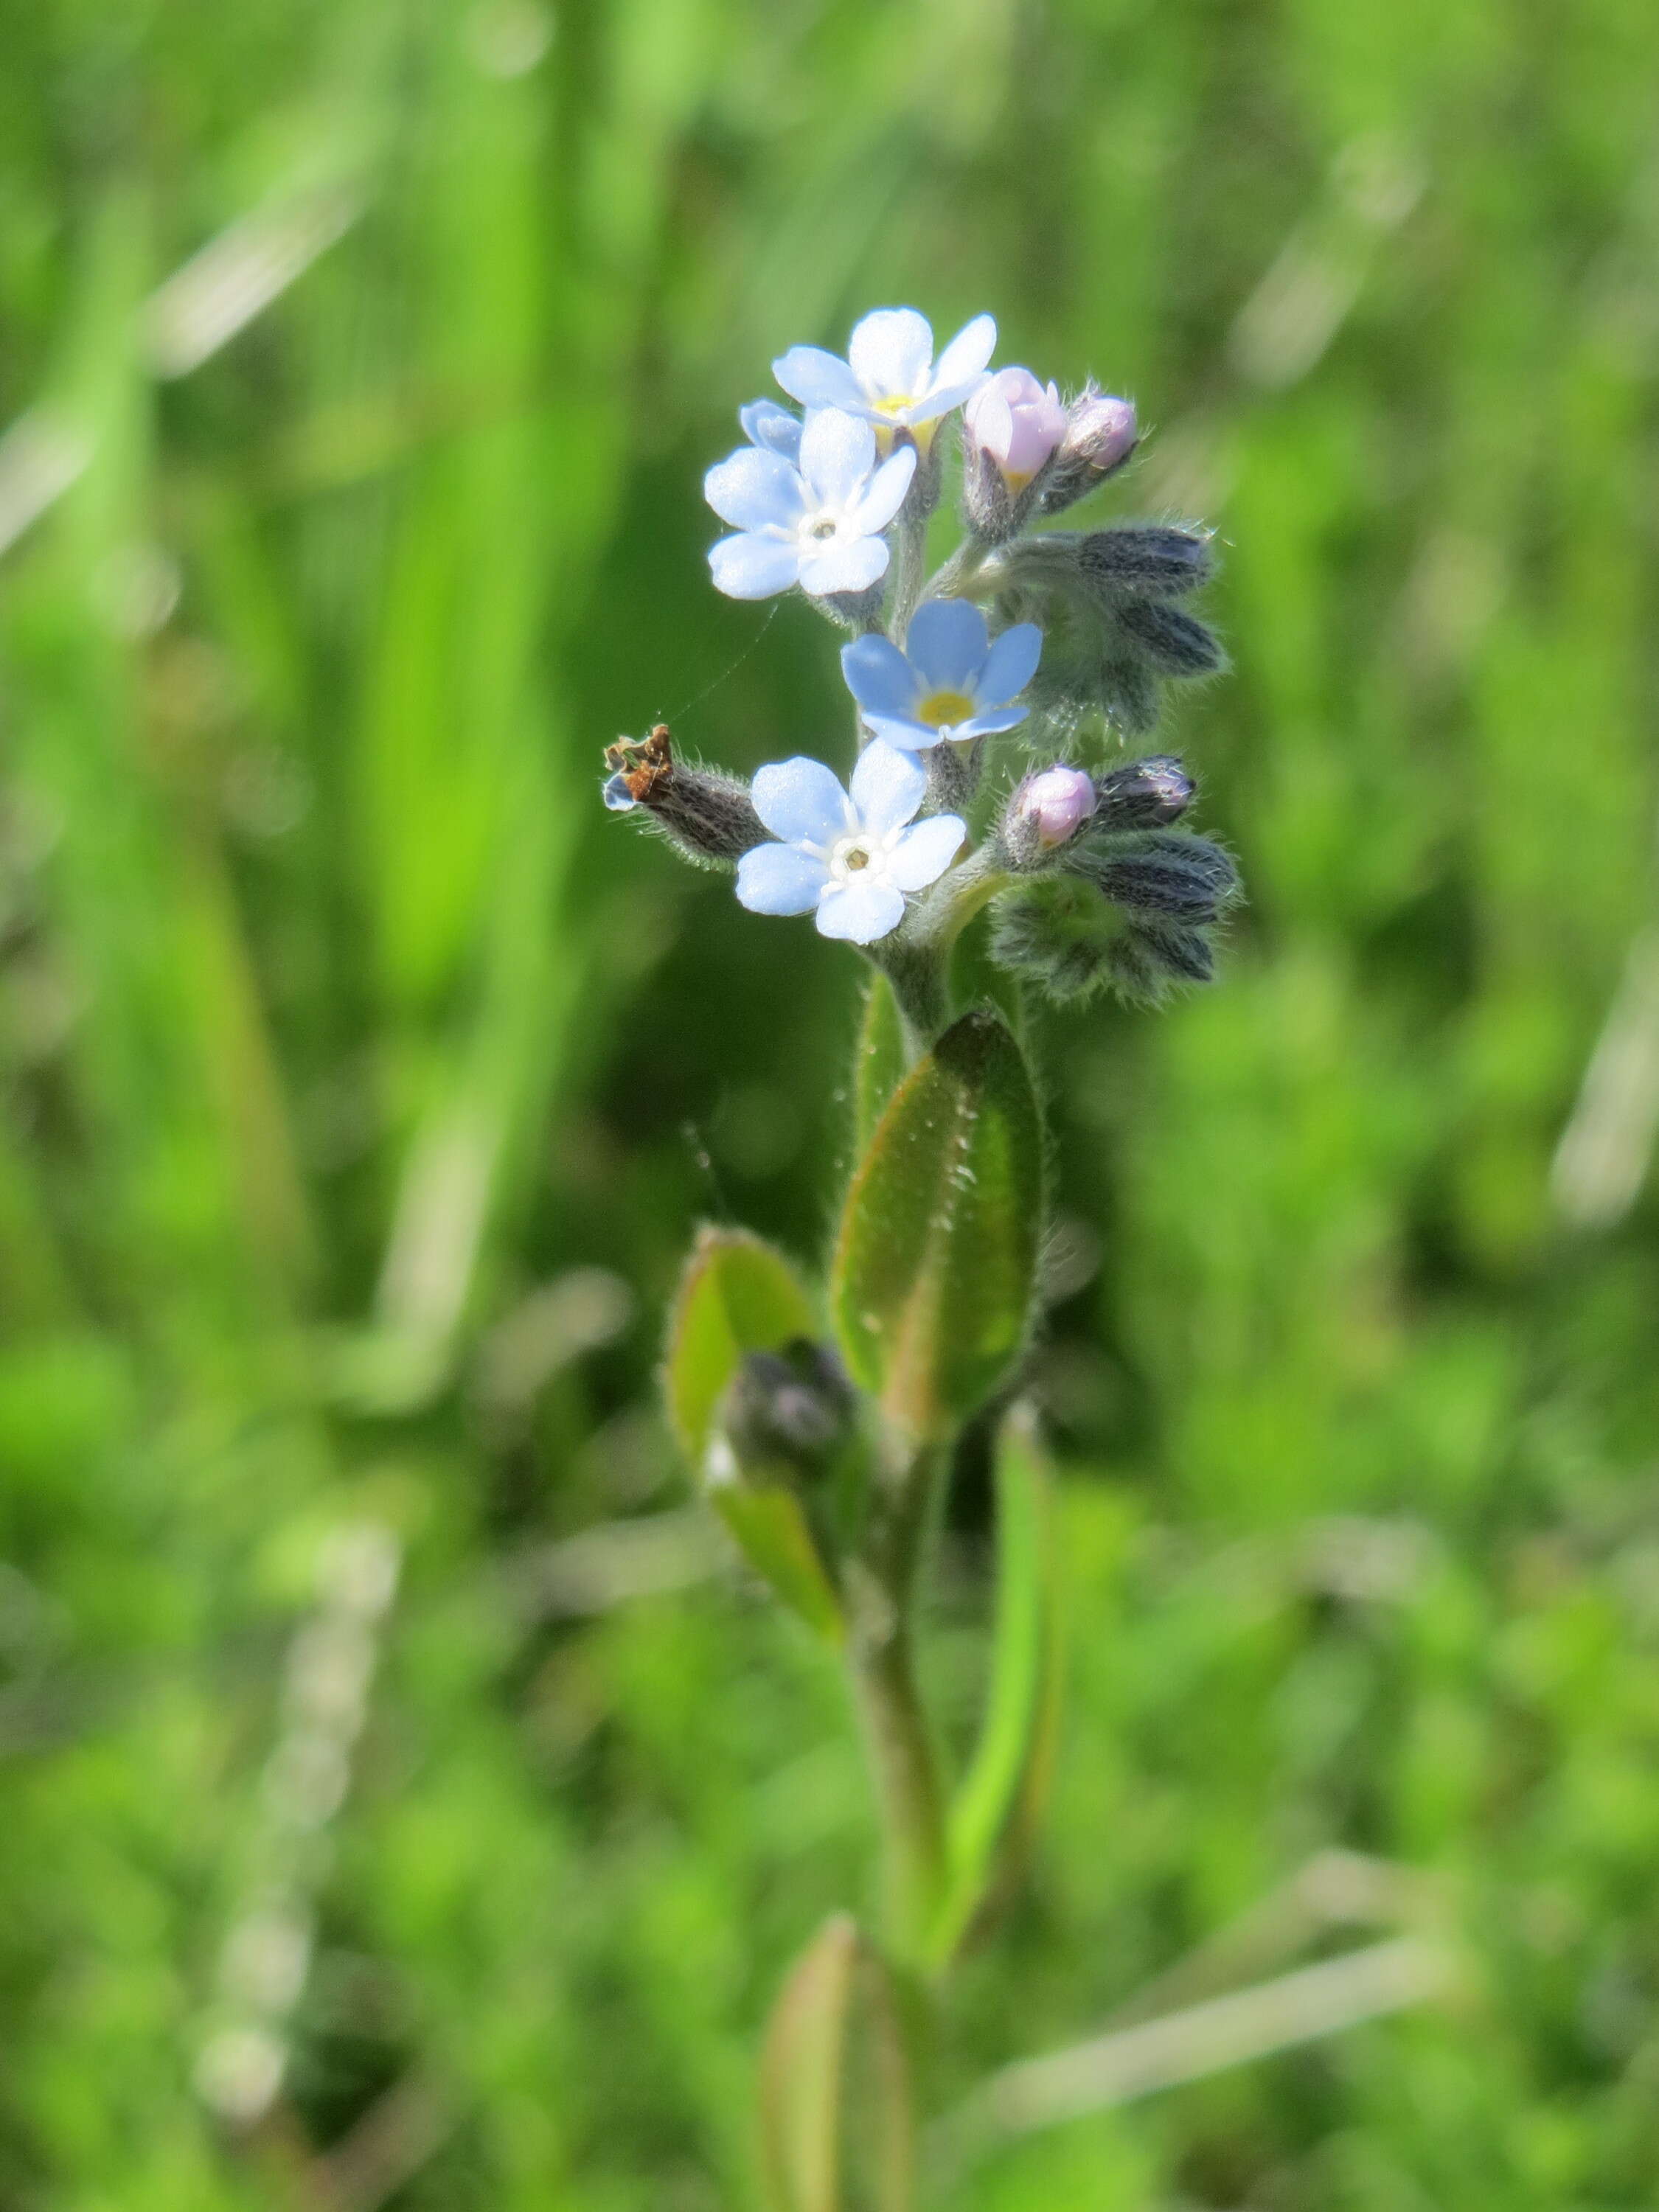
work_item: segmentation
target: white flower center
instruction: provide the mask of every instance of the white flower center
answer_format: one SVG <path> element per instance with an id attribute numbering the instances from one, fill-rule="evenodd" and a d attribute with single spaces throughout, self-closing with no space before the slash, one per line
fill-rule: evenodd
<path id="1" fill-rule="evenodd" d="M 830 850 L 828 863 L 832 877 L 843 883 L 873 871 L 876 878 L 884 875 L 887 855 L 886 841 L 862 830 L 840 839 Z"/>
<path id="2" fill-rule="evenodd" d="M 804 520 L 799 526 L 800 535 L 806 539 L 822 542 L 833 538 L 838 534 L 842 517 L 829 510 L 823 510 Z"/>

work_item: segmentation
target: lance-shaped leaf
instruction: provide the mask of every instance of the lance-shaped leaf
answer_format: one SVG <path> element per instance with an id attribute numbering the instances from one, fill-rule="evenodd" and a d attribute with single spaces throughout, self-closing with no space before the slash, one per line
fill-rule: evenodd
<path id="1" fill-rule="evenodd" d="M 789 1342 L 817 1334 L 817 1321 L 810 1298 L 789 1262 L 773 1248 L 747 1231 L 708 1225 L 700 1231 L 673 1304 L 664 1379 L 669 1414 L 679 1444 L 691 1467 L 701 1471 L 720 1403 L 747 1353 L 778 1350 Z"/>
<path id="2" fill-rule="evenodd" d="M 933 1946 L 941 1963 L 952 1956 L 988 1904 L 1016 1880 L 1037 1824 L 1050 1777 L 1059 1705 L 1059 1562 L 1050 1471 L 1030 1408 L 1019 1405 L 1006 1419 L 999 1437 L 995 1465 L 997 1513 L 995 1616 L 984 1717 L 976 1751 L 951 1805 L 947 1829 L 948 1888 Z"/>
<path id="3" fill-rule="evenodd" d="M 884 1964 L 865 1942 L 849 1915 L 831 1918 L 795 1965 L 774 2008 L 763 2048 L 760 2092 L 762 2155 L 769 2204 L 778 2212 L 910 2212 L 915 2191 L 915 2118 L 908 2057 L 896 1995 Z"/>
<path id="4" fill-rule="evenodd" d="M 791 1468 L 762 1462 L 737 1449 L 721 1425 L 721 1411 L 744 1360 L 754 1352 L 772 1352 L 812 1334 L 816 1322 L 811 1302 L 789 1263 L 771 1247 L 744 1231 L 707 1227 L 700 1233 L 675 1303 L 664 1378 L 670 1416 L 678 1440 L 712 1504 L 747 1560 L 776 1595 L 831 1641 L 840 1641 L 843 1626 L 839 1600 Z"/>
<path id="5" fill-rule="evenodd" d="M 915 1438 L 947 1436 L 1006 1380 L 1024 1344 L 1031 1311 L 1042 1200 L 1042 1141 L 1038 1111 L 1024 1058 L 1000 1015 L 984 1008 L 958 1020 L 904 1079 L 890 1103 L 851 1186 L 842 1214 L 831 1281 L 832 1313 L 843 1355 L 854 1380 L 880 1399 L 891 1420 Z"/>
<path id="6" fill-rule="evenodd" d="M 892 986 L 884 974 L 873 969 L 869 979 L 855 1054 L 854 1077 L 854 1139 L 858 1153 L 862 1156 L 886 1107 L 904 1073 L 905 1060 L 902 1024 Z"/>

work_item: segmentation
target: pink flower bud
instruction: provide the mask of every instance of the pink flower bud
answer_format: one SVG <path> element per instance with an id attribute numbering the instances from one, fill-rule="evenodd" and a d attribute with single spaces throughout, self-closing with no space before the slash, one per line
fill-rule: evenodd
<path id="1" fill-rule="evenodd" d="M 994 460 L 1011 491 L 1023 488 L 1044 466 L 1066 433 L 1068 416 L 1055 385 L 1042 386 L 1028 369 L 1010 367 L 990 378 L 967 404 L 963 419 L 969 442 Z"/>
<path id="2" fill-rule="evenodd" d="M 1126 458 L 1138 441 L 1138 423 L 1135 405 L 1126 398 L 1095 392 L 1080 398 L 1072 412 L 1065 435 L 1066 447 L 1100 476 L 1110 472 Z"/>
<path id="3" fill-rule="evenodd" d="M 1134 404 L 1126 398 L 1103 393 L 1091 386 L 1072 404 L 1064 433 L 1042 491 L 1042 510 L 1048 514 L 1062 511 L 1099 485 L 1129 458 L 1139 438 Z"/>
<path id="4" fill-rule="evenodd" d="M 1095 812 L 1098 803 L 1094 782 L 1085 772 L 1071 765 L 1056 764 L 1027 779 L 1017 796 L 1014 808 L 1017 818 L 1035 826 L 1040 842 L 1048 848 L 1066 842 Z"/>

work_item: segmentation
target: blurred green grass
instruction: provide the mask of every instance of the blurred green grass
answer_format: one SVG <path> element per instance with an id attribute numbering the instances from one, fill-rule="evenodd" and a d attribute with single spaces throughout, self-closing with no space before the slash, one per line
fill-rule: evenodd
<path id="1" fill-rule="evenodd" d="M 793 1634 L 682 1549 L 690 1584 L 605 1605 L 530 1572 L 547 1544 L 682 1500 L 651 1400 L 659 1311 L 694 1220 L 730 1210 L 810 1255 L 833 1199 L 854 975 L 836 948 L 752 919 L 597 810 L 599 747 L 665 713 L 690 744 L 742 769 L 843 728 L 830 641 L 798 605 L 765 619 L 708 590 L 699 478 L 783 343 L 837 340 L 865 306 L 910 299 L 944 331 L 989 306 L 1006 360 L 1132 392 L 1159 432 L 1121 505 L 1208 515 L 1229 556 L 1217 605 L 1237 664 L 1174 727 L 1252 889 L 1219 988 L 1157 1019 L 1108 1011 L 1047 1024 L 1075 1286 L 1057 1310 L 1040 1381 L 1067 1457 L 1073 1690 L 1051 1838 L 1005 1940 L 969 1967 L 940 2090 L 1072 2038 L 1328 1845 L 1372 1850 L 1437 1876 L 1465 1960 L 1456 2002 L 1010 2147 L 960 2185 L 961 2204 L 1603 2212 L 1650 2203 L 1658 2159 L 1659 1222 L 1651 1193 L 1605 1225 L 1564 1221 L 1548 1169 L 1634 939 L 1650 922 L 1659 586 L 1659 37 L 1647 6 L 994 0 L 753 8 L 723 0 L 102 10 L 46 0 L 7 12 L 0 82 L 0 422 L 46 406 L 86 445 L 85 469 L 0 564 L 0 1751 L 3 1769 L 0 2201 L 21 2207 L 721 2207 L 754 2202 L 747 2103 L 752 2037 L 788 1953 L 864 1879 L 866 1820 L 836 1684 Z M 353 1528 L 394 1545 L 402 1566 L 341 1808 L 271 1760 L 310 1708 L 289 1643 L 317 1601 L 318 1547 Z M 208 239 L 296 193 L 361 210 L 344 237 L 213 358 L 173 375 L 148 299 Z M 198 2060 L 248 2009 L 226 1941 L 273 1893 L 315 1919 L 284 2094 L 252 2130 L 223 2125 L 198 2094 Z M 971 1619 L 973 1499 L 947 1602 Z M 975 1651 L 963 1627 L 941 1692 L 965 1695 Z"/>

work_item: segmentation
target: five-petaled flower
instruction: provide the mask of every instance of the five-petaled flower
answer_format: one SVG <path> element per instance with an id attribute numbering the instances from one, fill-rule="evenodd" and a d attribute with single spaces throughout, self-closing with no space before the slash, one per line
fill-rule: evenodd
<path id="1" fill-rule="evenodd" d="M 755 811 L 777 840 L 744 854 L 738 866 L 737 896 L 753 912 L 784 916 L 813 911 L 820 934 L 866 945 L 888 935 L 903 917 L 906 894 L 925 889 L 945 872 L 966 836 L 965 823 L 957 814 L 939 814 L 913 823 L 926 793 L 927 774 L 914 757 L 877 741 L 862 751 L 845 792 L 830 768 L 802 756 L 758 770 L 750 793 Z"/>
<path id="2" fill-rule="evenodd" d="M 925 601 L 911 622 L 904 651 L 878 634 L 862 636 L 842 649 L 842 669 L 866 727 L 878 738 L 908 751 L 928 748 L 945 739 L 969 739 L 1011 729 L 1026 718 L 1028 708 L 1009 705 L 1036 672 L 1042 648 L 1042 631 L 1034 623 L 1017 623 L 990 643 L 984 617 L 978 608 L 964 599 Z"/>
<path id="3" fill-rule="evenodd" d="M 799 584 L 812 596 L 861 592 L 881 578 L 888 568 L 889 550 L 881 536 L 904 500 L 917 461 L 908 447 L 877 465 L 875 434 L 866 421 L 831 409 L 808 413 L 792 455 L 787 410 L 756 403 L 740 418 L 753 441 L 708 471 L 704 489 L 708 505 L 738 533 L 718 541 L 708 556 L 714 584 L 724 594 L 740 599 L 764 599 Z"/>
<path id="4" fill-rule="evenodd" d="M 975 318 L 953 338 L 934 362 L 933 332 L 927 319 L 912 308 L 886 308 L 870 313 L 854 328 L 845 361 L 820 348 L 797 344 L 773 363 L 774 374 L 783 390 L 809 408 L 831 408 L 869 418 L 883 434 L 884 445 L 896 429 L 908 429 L 917 444 L 926 447 L 939 419 L 968 400 L 981 384 L 996 342 L 996 324 L 988 313 Z"/>

